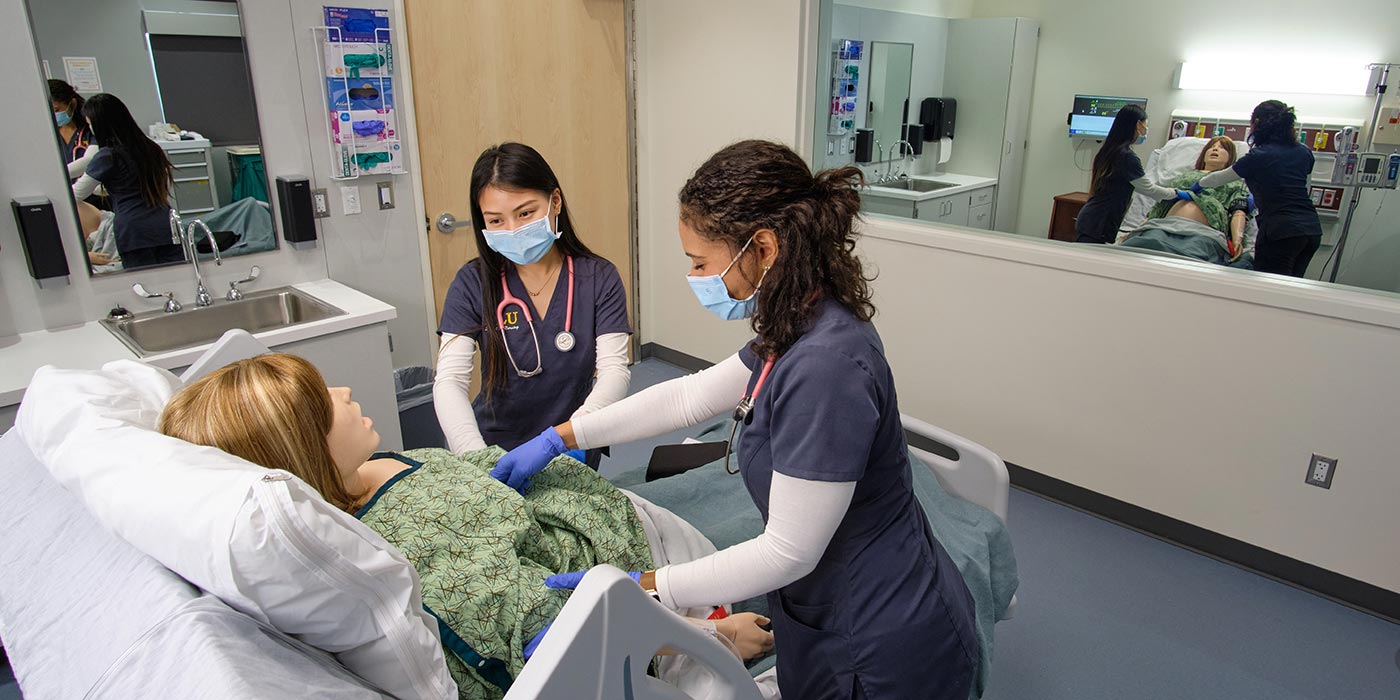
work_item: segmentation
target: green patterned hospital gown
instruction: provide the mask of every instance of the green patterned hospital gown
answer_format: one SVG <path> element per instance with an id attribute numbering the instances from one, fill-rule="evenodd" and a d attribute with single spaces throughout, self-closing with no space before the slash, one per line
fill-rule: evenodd
<path id="1" fill-rule="evenodd" d="M 1235 201 L 1244 199 L 1250 195 L 1244 181 L 1236 181 L 1222 186 L 1206 189 L 1199 193 L 1191 194 L 1192 198 L 1204 214 L 1210 227 L 1230 236 L 1230 217 L 1229 208 Z M 1193 170 L 1173 178 L 1164 186 L 1175 189 L 1187 190 L 1208 173 L 1204 171 Z M 1164 218 L 1177 200 L 1169 199 L 1157 203 L 1149 213 L 1149 219 Z"/>
<path id="2" fill-rule="evenodd" d="M 497 447 L 456 456 L 444 449 L 413 449 L 402 454 L 422 464 L 391 479 L 357 515 L 413 562 L 422 582 L 423 604 L 439 618 L 449 669 L 459 687 L 459 698 L 501 698 L 501 684 L 516 676 L 524 665 L 523 645 L 557 616 L 569 594 L 542 585 L 548 575 L 586 569 L 604 562 L 629 572 L 653 568 L 648 543 L 633 506 L 623 494 L 584 465 L 562 456 L 536 476 L 525 497 L 489 476 L 488 471 L 505 453 Z"/>

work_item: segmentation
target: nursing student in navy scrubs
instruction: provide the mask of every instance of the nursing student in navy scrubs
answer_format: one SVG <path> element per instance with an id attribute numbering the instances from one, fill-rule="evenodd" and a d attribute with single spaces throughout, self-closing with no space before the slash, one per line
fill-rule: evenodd
<path id="1" fill-rule="evenodd" d="M 741 477 L 767 525 L 760 536 L 698 560 L 632 575 L 642 587 L 673 608 L 718 604 L 768 593 L 782 697 L 809 700 L 861 698 L 966 700 L 980 659 L 971 596 L 959 572 L 933 534 L 914 492 L 894 380 L 874 325 L 871 288 L 855 249 L 861 172 L 852 166 L 812 174 L 800 157 L 784 145 L 747 140 L 724 148 L 701 166 L 681 190 L 679 234 L 690 263 L 689 282 L 701 304 L 725 320 L 748 319 L 757 336 L 735 354 L 708 370 L 657 385 L 604 409 L 550 428 L 502 458 L 497 468 L 508 485 L 524 484 L 563 449 L 625 443 L 733 413 L 740 418 L 739 437 L 730 467 Z M 545 585 L 566 588 L 578 585 L 582 571 L 552 576 Z"/>
<path id="2" fill-rule="evenodd" d="M 1320 246 L 1322 233 L 1319 217 L 1311 200 L 1309 183 L 1314 165 L 1314 157 L 1311 151 L 1297 140 L 1295 110 L 1279 100 L 1268 100 L 1257 105 L 1251 116 L 1250 151 L 1229 168 L 1213 172 L 1202 178 L 1191 190 L 1196 191 L 1244 179 L 1257 204 L 1259 233 L 1256 240 L 1253 270 L 1298 277 L 1305 276 L 1311 260 Z"/>
<path id="3" fill-rule="evenodd" d="M 624 287 L 615 266 L 590 251 L 576 235 L 558 178 L 543 157 L 529 145 L 506 143 L 484 150 L 472 168 L 470 205 L 479 256 L 461 267 L 446 294 L 439 330 L 441 344 L 434 389 L 434 406 L 450 449 L 457 453 L 492 446 L 513 449 L 548 427 L 596 410 L 626 396 L 630 379 L 627 362 L 630 331 Z M 474 402 L 468 398 L 478 349 L 483 387 Z M 600 455 L 590 452 L 588 461 L 596 469 Z"/>

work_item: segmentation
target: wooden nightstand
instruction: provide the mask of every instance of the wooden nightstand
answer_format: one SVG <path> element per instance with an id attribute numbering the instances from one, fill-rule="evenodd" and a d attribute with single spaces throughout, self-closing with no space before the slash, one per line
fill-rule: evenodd
<path id="1" fill-rule="evenodd" d="M 1089 194 L 1085 192 L 1072 192 L 1054 197 L 1054 201 L 1048 239 L 1074 242 L 1077 236 L 1075 226 L 1078 214 L 1089 198 Z"/>

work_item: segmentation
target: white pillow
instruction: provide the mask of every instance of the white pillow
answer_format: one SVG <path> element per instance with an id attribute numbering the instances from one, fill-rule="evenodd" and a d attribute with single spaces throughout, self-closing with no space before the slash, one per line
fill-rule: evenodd
<path id="1" fill-rule="evenodd" d="M 107 364 L 100 372 L 42 368 L 35 374 L 17 414 L 18 431 L 39 461 L 109 529 L 174 572 L 242 612 L 337 656 L 343 665 L 386 692 L 398 698 L 453 698 L 458 694 L 446 666 L 435 620 L 422 608 L 419 578 L 403 555 L 358 520 L 330 505 L 305 483 L 285 471 L 266 469 L 213 448 L 198 446 L 160 434 L 155 428 L 162 408 L 180 384 L 174 374 L 125 359 Z"/>

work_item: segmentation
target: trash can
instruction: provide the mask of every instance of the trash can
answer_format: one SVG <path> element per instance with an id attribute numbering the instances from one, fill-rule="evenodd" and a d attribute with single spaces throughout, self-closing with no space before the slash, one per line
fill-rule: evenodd
<path id="1" fill-rule="evenodd" d="M 394 375 L 396 396 L 404 449 L 426 448 L 430 447 L 443 448 L 447 446 L 433 406 L 433 390 L 434 372 L 432 368 L 423 366 L 412 366 L 395 370 Z"/>

